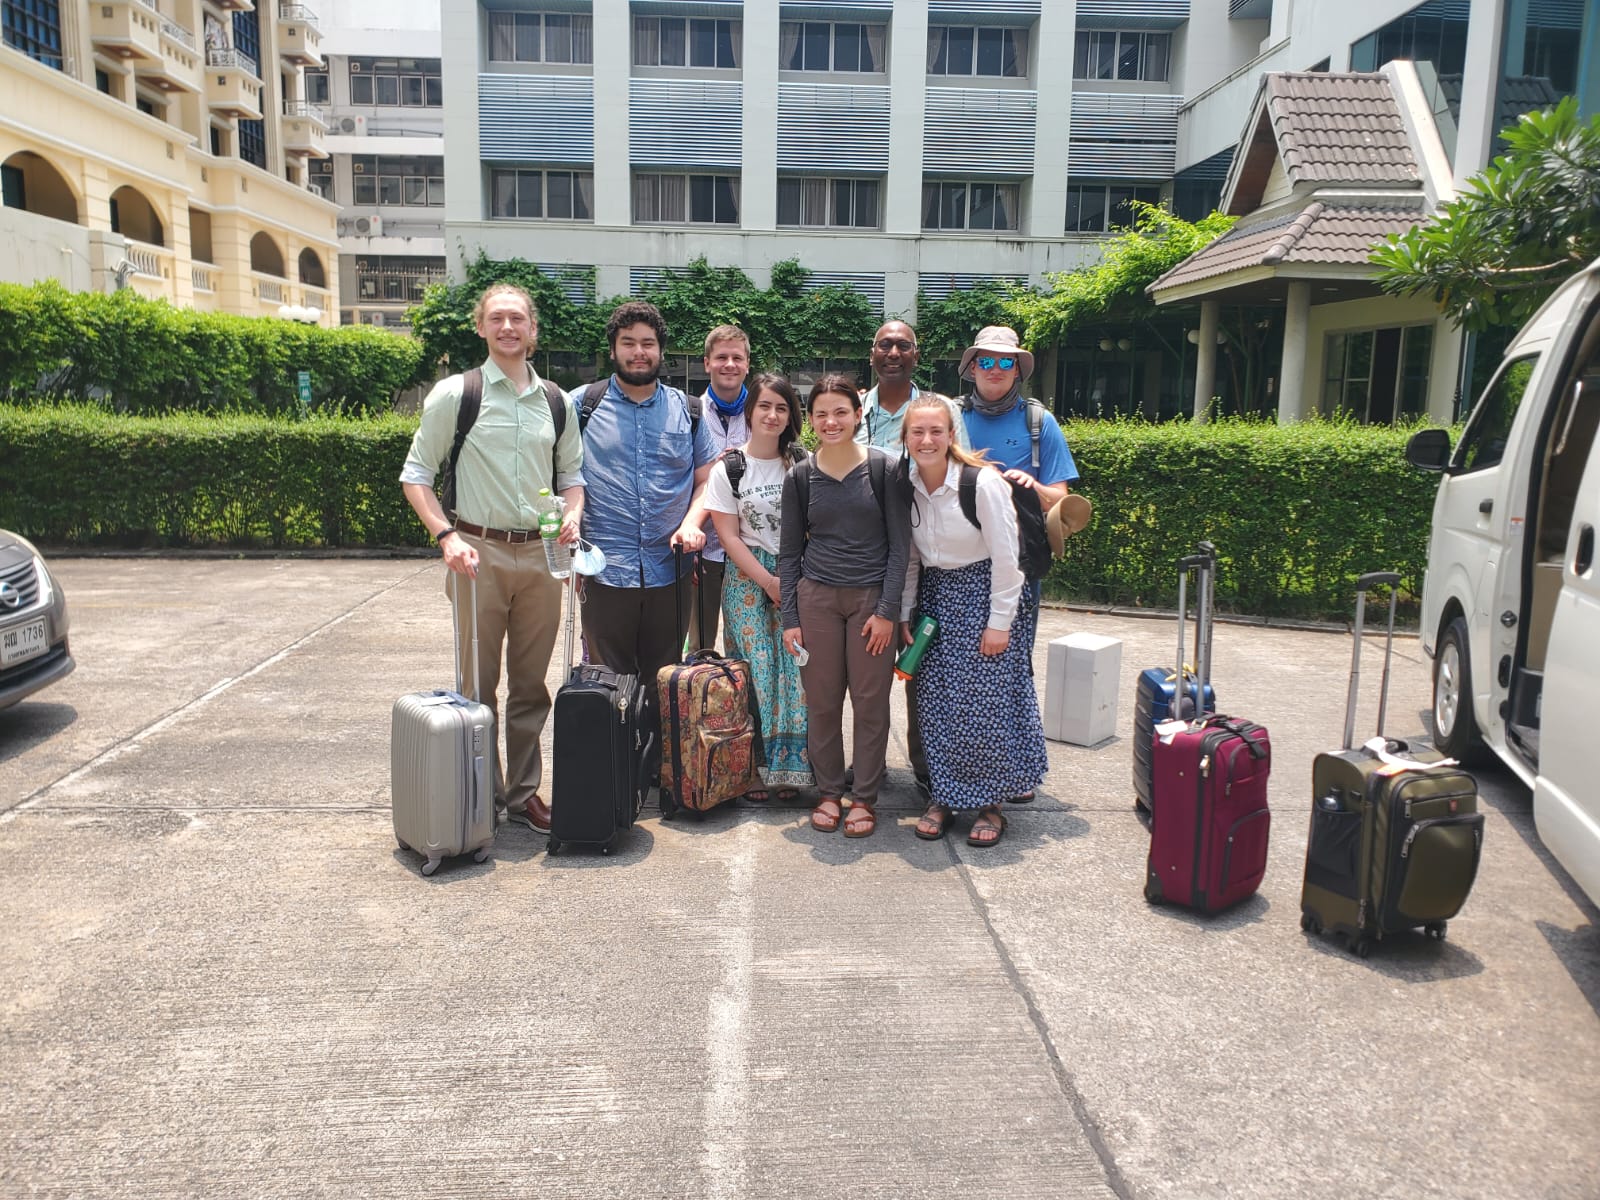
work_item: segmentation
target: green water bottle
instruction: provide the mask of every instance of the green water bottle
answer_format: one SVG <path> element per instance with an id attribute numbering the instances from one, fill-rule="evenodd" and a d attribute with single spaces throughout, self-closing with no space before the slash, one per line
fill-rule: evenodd
<path id="1" fill-rule="evenodd" d="M 910 680 L 917 670 L 926 651 L 937 631 L 937 622 L 932 616 L 923 615 L 916 625 L 913 641 L 901 653 L 894 669 L 895 676 L 903 680 Z"/>

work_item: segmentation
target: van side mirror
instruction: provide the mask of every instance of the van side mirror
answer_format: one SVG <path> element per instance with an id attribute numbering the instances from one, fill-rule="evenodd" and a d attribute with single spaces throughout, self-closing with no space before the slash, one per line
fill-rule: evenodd
<path id="1" fill-rule="evenodd" d="M 1449 432 L 1443 428 L 1431 427 L 1420 430 L 1411 436 L 1406 445 L 1405 456 L 1408 463 L 1421 470 L 1432 472 L 1444 472 L 1449 465 L 1451 449 Z"/>

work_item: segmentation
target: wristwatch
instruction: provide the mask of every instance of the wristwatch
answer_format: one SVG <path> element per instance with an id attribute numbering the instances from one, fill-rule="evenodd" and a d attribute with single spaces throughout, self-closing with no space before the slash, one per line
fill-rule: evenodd
<path id="1" fill-rule="evenodd" d="M 443 539 L 450 534 L 457 532 L 454 526 L 448 526 L 438 532 L 435 536 L 436 543 L 442 544 Z"/>

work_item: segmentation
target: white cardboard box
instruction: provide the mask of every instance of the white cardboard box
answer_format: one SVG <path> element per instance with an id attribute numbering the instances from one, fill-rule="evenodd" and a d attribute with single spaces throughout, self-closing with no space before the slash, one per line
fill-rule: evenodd
<path id="1" fill-rule="evenodd" d="M 1117 639 L 1089 633 L 1076 633 L 1052 640 L 1048 647 L 1044 729 L 1048 739 L 1086 746 L 1094 746 L 1112 737 L 1116 728 L 1122 643 Z"/>

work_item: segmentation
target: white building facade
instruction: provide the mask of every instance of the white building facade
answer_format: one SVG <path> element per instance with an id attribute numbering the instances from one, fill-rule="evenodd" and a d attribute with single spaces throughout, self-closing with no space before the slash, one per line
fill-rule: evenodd
<path id="1" fill-rule="evenodd" d="M 444 96 L 440 56 L 440 6 L 433 0 L 321 0 L 325 68 L 305 73 L 308 96 L 321 108 L 326 125 L 328 158 L 312 164 L 311 184 L 341 207 L 338 229 L 341 323 L 404 327 L 408 307 L 419 302 L 427 285 L 445 280 Z"/>

